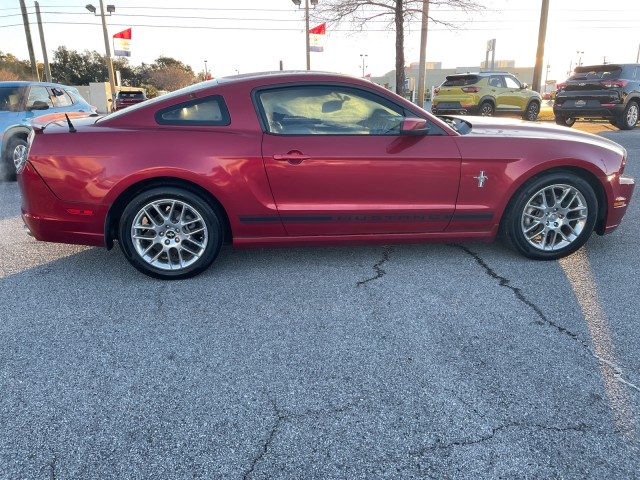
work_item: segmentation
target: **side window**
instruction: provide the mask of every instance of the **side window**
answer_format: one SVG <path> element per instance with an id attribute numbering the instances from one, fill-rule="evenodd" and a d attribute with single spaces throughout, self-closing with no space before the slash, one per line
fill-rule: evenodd
<path id="1" fill-rule="evenodd" d="M 155 115 L 156 122 L 160 124 L 171 125 L 192 125 L 225 126 L 230 124 L 230 118 L 228 110 L 221 96 L 210 96 L 203 98 L 181 103 L 158 111 Z"/>
<path id="2" fill-rule="evenodd" d="M 522 86 L 520 84 L 515 78 L 506 76 L 508 77 L 504 77 L 505 82 L 507 88 L 513 88 L 518 89 Z"/>
<path id="3" fill-rule="evenodd" d="M 51 97 L 53 100 L 55 107 L 59 108 L 63 107 L 67 107 L 73 105 L 73 101 L 69 95 L 63 90 L 55 87 L 51 89 L 52 94 Z"/>
<path id="4" fill-rule="evenodd" d="M 31 86 L 27 102 L 27 109 L 31 108 L 42 109 L 43 104 L 47 104 L 48 108 L 53 108 L 53 104 L 50 98 L 49 93 L 46 87 L 40 86 Z"/>
<path id="5" fill-rule="evenodd" d="M 505 86 L 502 77 L 496 76 L 494 76 L 490 78 L 489 82 L 489 86 L 497 88 L 505 88 Z"/>
<path id="6" fill-rule="evenodd" d="M 370 92 L 346 87 L 329 85 L 325 86 L 299 86 L 271 89 L 259 92 L 257 97 L 263 114 L 263 120 L 269 133 L 283 135 L 398 135 L 404 115 L 400 107 Z"/>

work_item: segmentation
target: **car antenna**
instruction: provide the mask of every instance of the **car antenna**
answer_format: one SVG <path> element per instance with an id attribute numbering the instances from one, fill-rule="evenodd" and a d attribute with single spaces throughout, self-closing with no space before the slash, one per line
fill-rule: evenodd
<path id="1" fill-rule="evenodd" d="M 68 124 L 70 133 L 74 133 L 77 131 L 75 127 L 73 125 L 70 119 L 66 113 L 64 115 Z"/>

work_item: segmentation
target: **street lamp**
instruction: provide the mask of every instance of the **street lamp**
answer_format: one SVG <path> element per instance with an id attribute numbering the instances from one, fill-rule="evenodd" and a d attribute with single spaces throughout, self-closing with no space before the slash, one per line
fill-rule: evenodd
<path id="1" fill-rule="evenodd" d="M 365 59 L 369 56 L 366 54 L 360 54 L 360 56 L 362 59 L 362 78 L 366 77 L 365 76 Z"/>
<path id="2" fill-rule="evenodd" d="M 305 25 L 306 47 L 306 69 L 310 71 L 310 50 L 309 27 L 309 7 L 310 3 L 314 8 L 318 5 L 318 0 L 305 0 Z M 292 0 L 293 3 L 300 8 L 302 0 Z"/>
<path id="3" fill-rule="evenodd" d="M 209 79 L 207 64 L 207 60 L 204 60 L 205 70 L 205 81 Z"/>
<path id="4" fill-rule="evenodd" d="M 104 39 L 105 45 L 107 66 L 109 79 L 112 103 L 116 93 L 113 68 L 109 38 L 107 30 L 103 0 L 100 0 L 100 12 L 98 15 L 96 7 L 91 4 L 86 4 L 86 9 L 96 16 L 100 16 L 102 21 Z M 107 5 L 107 13 L 110 15 L 115 12 L 115 5 Z M 112 110 L 113 105 L 107 107 L 108 111 Z"/>

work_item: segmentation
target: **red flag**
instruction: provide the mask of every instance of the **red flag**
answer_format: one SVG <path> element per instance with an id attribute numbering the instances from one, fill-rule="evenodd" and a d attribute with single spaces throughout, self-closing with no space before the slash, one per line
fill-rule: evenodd
<path id="1" fill-rule="evenodd" d="M 132 29 L 130 28 L 113 35 L 113 38 L 119 38 L 129 40 L 131 40 L 132 36 Z"/>
<path id="2" fill-rule="evenodd" d="M 309 30 L 309 34 L 313 34 L 324 35 L 326 34 L 326 23 L 321 24 Z"/>
<path id="3" fill-rule="evenodd" d="M 130 27 L 129 29 L 119 32 L 113 35 L 114 53 L 115 56 L 122 56 L 129 57 L 131 54 L 131 44 L 132 30 Z"/>

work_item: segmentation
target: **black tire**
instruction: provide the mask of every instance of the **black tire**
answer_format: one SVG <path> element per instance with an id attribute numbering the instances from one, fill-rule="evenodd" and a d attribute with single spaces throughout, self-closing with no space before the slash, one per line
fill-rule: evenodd
<path id="1" fill-rule="evenodd" d="M 556 124 L 568 127 L 572 127 L 575 123 L 576 119 L 571 117 L 563 117 L 555 116 L 555 120 Z"/>
<path id="2" fill-rule="evenodd" d="M 222 223 L 216 210 L 199 196 L 189 190 L 173 187 L 154 188 L 139 194 L 130 201 L 122 213 L 118 229 L 120 247 L 128 261 L 141 272 L 151 277 L 163 279 L 183 279 L 195 276 L 207 269 L 216 258 L 221 248 L 223 237 Z"/>
<path id="3" fill-rule="evenodd" d="M 7 181 L 16 181 L 16 162 L 20 156 L 27 154 L 27 141 L 19 137 L 14 137 L 9 140 L 3 162 L 0 168 L 0 178 Z"/>
<path id="4" fill-rule="evenodd" d="M 629 101 L 623 112 L 621 116 L 616 119 L 616 125 L 619 129 L 624 130 L 629 130 L 634 129 L 636 125 L 640 116 L 640 112 L 638 104 L 634 101 Z"/>
<path id="5" fill-rule="evenodd" d="M 540 103 L 536 101 L 533 101 L 529 103 L 523 115 L 522 119 L 529 121 L 536 121 L 540 111 Z"/>
<path id="6" fill-rule="evenodd" d="M 485 101 L 480 104 L 478 111 L 479 116 L 493 116 L 495 112 L 495 109 L 492 103 L 488 101 Z"/>
<path id="7" fill-rule="evenodd" d="M 555 172 L 540 175 L 528 181 L 515 193 L 508 206 L 502 224 L 503 232 L 513 247 L 526 257 L 539 260 L 552 260 L 568 256 L 583 246 L 592 233 L 596 223 L 598 207 L 598 199 L 591 185 L 584 179 L 570 172 Z"/>

